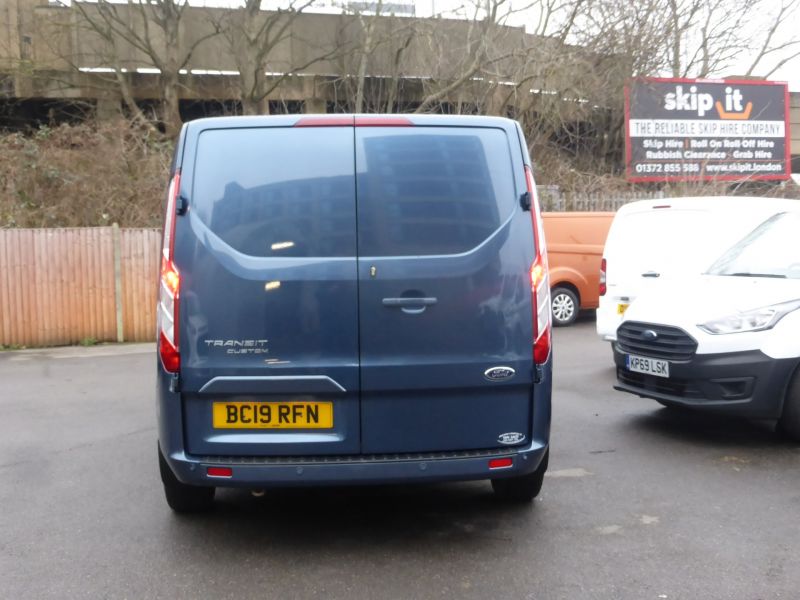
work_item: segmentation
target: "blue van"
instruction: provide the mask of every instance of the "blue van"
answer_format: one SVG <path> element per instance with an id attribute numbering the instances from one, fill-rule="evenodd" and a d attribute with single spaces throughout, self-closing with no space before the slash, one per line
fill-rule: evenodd
<path id="1" fill-rule="evenodd" d="M 498 497 L 526 501 L 538 495 L 547 466 L 551 395 L 551 320 L 545 244 L 526 143 L 517 122 L 492 116 L 290 116 L 206 118 L 184 125 L 177 144 L 167 199 L 159 290 L 157 392 L 160 470 L 168 504 L 178 512 L 210 508 L 216 487 L 253 488 L 490 479 Z"/>

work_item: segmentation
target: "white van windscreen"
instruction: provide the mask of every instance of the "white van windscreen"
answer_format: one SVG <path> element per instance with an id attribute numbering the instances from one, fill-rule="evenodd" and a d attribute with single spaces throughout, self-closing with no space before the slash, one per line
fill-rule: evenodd
<path id="1" fill-rule="evenodd" d="M 781 213 L 770 218 L 731 248 L 713 264 L 708 273 L 714 275 L 800 279 L 800 245 L 797 240 L 800 235 L 800 213 Z"/>

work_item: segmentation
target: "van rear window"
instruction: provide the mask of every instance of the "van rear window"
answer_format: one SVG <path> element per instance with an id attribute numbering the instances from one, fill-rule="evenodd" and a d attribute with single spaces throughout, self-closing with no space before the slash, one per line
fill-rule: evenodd
<path id="1" fill-rule="evenodd" d="M 331 257 L 356 255 L 355 188 L 353 173 L 353 128 L 328 127 L 324 128 L 250 128 L 203 131 L 199 137 L 192 194 L 192 208 L 209 229 L 237 251 L 253 256 L 300 256 Z"/>
<path id="2" fill-rule="evenodd" d="M 462 253 L 474 248 L 494 233 L 513 211 L 516 199 L 511 157 L 505 132 L 499 129 L 438 127 L 413 127 L 409 128 L 356 128 L 356 155 L 358 206 L 359 252 L 360 256 L 406 256 Z"/>

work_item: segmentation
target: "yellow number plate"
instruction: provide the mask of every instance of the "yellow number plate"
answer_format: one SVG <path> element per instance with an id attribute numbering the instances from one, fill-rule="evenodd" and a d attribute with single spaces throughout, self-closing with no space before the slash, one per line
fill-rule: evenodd
<path id="1" fill-rule="evenodd" d="M 328 429 L 333 427 L 333 402 L 214 402 L 213 407 L 213 427 L 219 429 Z"/>
<path id="2" fill-rule="evenodd" d="M 619 303 L 617 306 L 617 314 L 619 315 L 623 315 L 627 309 L 629 305 L 630 304 L 624 303 Z"/>

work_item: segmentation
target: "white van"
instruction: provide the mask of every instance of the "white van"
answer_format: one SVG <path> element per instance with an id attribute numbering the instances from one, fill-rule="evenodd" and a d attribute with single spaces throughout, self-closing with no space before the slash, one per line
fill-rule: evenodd
<path id="1" fill-rule="evenodd" d="M 699 274 L 706 270 L 715 258 L 757 225 L 776 213 L 800 207 L 799 201 L 754 197 L 686 197 L 638 201 L 625 205 L 618 210 L 610 229 L 605 245 L 601 266 L 599 307 L 596 314 L 597 333 L 603 340 L 616 341 L 616 331 L 628 307 L 636 297 L 651 288 L 662 285 L 676 275 Z"/>
<path id="2" fill-rule="evenodd" d="M 796 210 L 778 213 L 769 218 L 718 258 L 705 274 L 675 281 L 676 285 L 661 287 L 641 295 L 625 314 L 613 345 L 617 376 L 616 389 L 654 399 L 667 406 L 678 406 L 757 419 L 777 420 L 782 429 L 800 441 L 800 243 L 800 201 Z"/>

